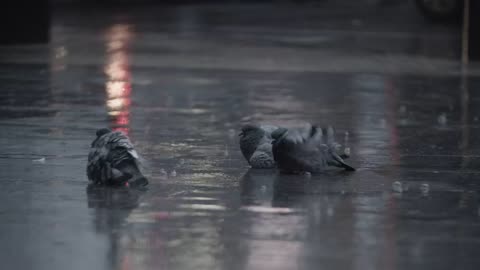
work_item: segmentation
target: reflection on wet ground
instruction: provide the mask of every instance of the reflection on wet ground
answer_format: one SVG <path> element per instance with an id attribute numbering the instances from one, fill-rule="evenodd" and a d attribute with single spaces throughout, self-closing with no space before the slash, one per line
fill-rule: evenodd
<path id="1" fill-rule="evenodd" d="M 129 13 L 96 11 L 83 18 L 87 11 L 58 10 L 54 18 L 51 46 L 0 48 L 0 167 L 1 262 L 10 269 L 399 269 L 476 269 L 479 264 L 480 232 L 479 182 L 480 146 L 476 134 L 480 134 L 480 97 L 475 90 L 480 81 L 476 76 L 461 78 L 453 68 L 459 66 L 454 57 L 457 47 L 435 48 L 437 54 L 425 55 L 421 48 L 439 40 L 452 45 L 459 39 L 447 28 L 439 28 L 411 19 L 407 29 L 394 29 L 395 23 L 378 25 L 364 17 L 352 22 L 347 11 L 337 18 L 312 16 L 322 7 L 299 6 L 298 13 L 289 14 L 280 7 L 277 13 L 264 12 L 268 7 L 248 8 L 252 21 L 228 8 L 187 6 L 145 10 L 135 9 Z M 348 131 L 353 164 L 360 169 L 353 173 L 334 170 L 315 176 L 278 175 L 275 171 L 249 169 L 238 148 L 236 134 L 241 124 L 251 121 L 295 126 L 300 120 L 324 124 L 334 124 L 340 137 Z M 146 191 L 87 187 L 85 167 L 89 145 L 96 129 L 107 125 L 128 132 L 146 161 L 151 184 Z M 367 44 L 364 37 L 371 37 L 377 44 Z M 281 23 L 283 17 L 292 19 L 290 23 Z M 225 20 L 221 26 L 214 19 Z"/>

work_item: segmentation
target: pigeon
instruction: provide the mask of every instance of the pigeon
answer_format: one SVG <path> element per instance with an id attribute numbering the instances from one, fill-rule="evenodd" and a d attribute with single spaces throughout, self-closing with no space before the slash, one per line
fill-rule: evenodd
<path id="1" fill-rule="evenodd" d="M 96 184 L 111 186 L 144 186 L 148 184 L 148 180 L 143 175 L 140 170 L 140 166 L 139 157 L 128 137 L 120 131 L 113 131 L 106 128 L 96 130 L 96 139 L 92 142 L 90 151 L 88 156 L 87 171 L 87 175 L 89 180 Z"/>
<path id="2" fill-rule="evenodd" d="M 292 129 L 280 128 L 274 131 L 271 135 L 273 140 L 272 145 L 272 150 L 275 162 L 280 171 L 286 173 L 318 173 L 326 170 L 328 166 L 341 167 L 348 171 L 354 171 L 355 169 L 344 162 L 344 159 L 349 157 L 347 153 L 339 155 L 336 151 L 339 146 L 334 139 L 334 131 L 332 127 L 327 128 L 327 138 L 324 139 L 323 130 L 317 126 L 306 125 L 305 127 L 297 129 Z"/>
<path id="3" fill-rule="evenodd" d="M 271 125 L 261 125 L 247 124 L 242 127 L 240 135 L 240 148 L 243 155 L 252 168 L 262 169 L 275 168 L 275 163 L 272 152 L 272 140 L 271 133 L 279 128 Z"/>

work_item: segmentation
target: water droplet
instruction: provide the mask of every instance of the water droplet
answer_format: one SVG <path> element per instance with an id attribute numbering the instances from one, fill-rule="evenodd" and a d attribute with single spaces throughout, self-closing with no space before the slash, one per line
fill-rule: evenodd
<path id="1" fill-rule="evenodd" d="M 209 118 L 209 121 L 212 122 L 216 122 L 217 118 L 216 115 L 212 114 L 211 114 Z"/>
<path id="2" fill-rule="evenodd" d="M 244 116 L 246 117 L 242 117 L 241 120 L 241 121 L 245 122 L 250 121 L 254 118 L 251 116 Z"/>
<path id="3" fill-rule="evenodd" d="M 67 49 L 63 46 L 62 46 L 55 48 L 54 57 L 58 59 L 58 58 L 62 58 L 66 57 L 68 53 Z"/>
<path id="4" fill-rule="evenodd" d="M 228 132 L 228 137 L 231 138 L 235 138 L 237 133 L 236 132 L 234 129 L 229 129 Z"/>
<path id="5" fill-rule="evenodd" d="M 420 190 L 423 195 L 428 195 L 429 191 L 429 184 L 425 183 L 423 183 L 422 185 L 421 183 Z"/>
<path id="6" fill-rule="evenodd" d="M 334 215 L 334 211 L 332 207 L 328 207 L 327 210 L 327 215 L 328 217 L 332 217 Z"/>
<path id="7" fill-rule="evenodd" d="M 46 160 L 46 159 L 45 157 L 41 157 L 43 158 L 33 160 L 31 161 L 35 164 L 45 164 Z"/>
<path id="8" fill-rule="evenodd" d="M 398 193 L 402 193 L 403 191 L 403 187 L 401 182 L 397 181 L 395 181 L 394 183 L 393 181 L 392 187 L 392 191 Z"/>
<path id="9" fill-rule="evenodd" d="M 443 113 L 439 115 L 437 119 L 438 123 L 441 125 L 446 125 L 447 123 L 447 117 L 445 113 Z"/>
<path id="10" fill-rule="evenodd" d="M 363 25 L 363 21 L 359 19 L 353 19 L 351 22 L 352 26 L 357 27 L 359 27 Z"/>
<path id="11" fill-rule="evenodd" d="M 398 122 L 400 126 L 406 126 L 410 124 L 410 121 L 407 119 L 400 119 Z"/>
<path id="12" fill-rule="evenodd" d="M 383 117 L 380 121 L 380 126 L 383 128 L 387 127 L 386 126 L 386 121 Z"/>
<path id="13" fill-rule="evenodd" d="M 344 139 L 344 147 L 348 147 L 349 143 L 349 132 L 347 132 L 349 131 L 345 132 Z"/>

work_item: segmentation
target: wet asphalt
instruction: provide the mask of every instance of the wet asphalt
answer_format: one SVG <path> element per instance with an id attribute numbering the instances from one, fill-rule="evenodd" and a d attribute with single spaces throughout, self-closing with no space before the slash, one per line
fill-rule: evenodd
<path id="1" fill-rule="evenodd" d="M 480 107 L 479 76 L 462 74 L 459 61 L 459 32 L 457 26 L 432 24 L 423 19 L 413 5 L 398 1 L 365 1 L 362 5 L 348 1 L 326 1 L 315 4 L 230 4 L 94 8 L 54 8 L 50 45 L 0 47 L 0 258 L 4 269 L 277 269 L 477 269 L 480 264 L 480 140 Z M 237 133 L 242 124 L 251 122 L 276 124 L 291 127 L 309 122 L 336 127 L 338 141 L 344 142 L 346 131 L 356 173 L 331 170 L 316 176 L 279 175 L 275 170 L 250 170 L 239 151 Z M 109 127 L 127 132 L 143 157 L 150 184 L 147 190 L 89 187 L 86 175 L 86 159 L 96 128 Z"/>

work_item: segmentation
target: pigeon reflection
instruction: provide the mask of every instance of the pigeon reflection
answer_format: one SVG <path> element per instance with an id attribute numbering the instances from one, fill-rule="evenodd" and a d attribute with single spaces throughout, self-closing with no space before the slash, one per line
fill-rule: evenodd
<path id="1" fill-rule="evenodd" d="M 240 181 L 241 197 L 242 206 L 266 206 L 276 208 L 280 207 L 285 208 L 296 208 L 303 209 L 308 208 L 308 204 L 326 195 L 340 195 L 344 193 L 345 185 L 345 179 L 350 175 L 345 172 L 334 171 L 312 176 L 313 175 L 304 175 L 284 174 L 280 173 L 275 169 L 249 169 L 242 177 Z M 331 199 L 329 203 L 333 202 Z"/>
<path id="2" fill-rule="evenodd" d="M 317 175 L 297 175 L 279 174 L 275 177 L 272 202 L 272 207 L 290 207 L 301 208 L 309 212 L 311 217 L 318 217 L 323 214 L 324 217 L 332 217 L 335 213 L 337 209 L 343 202 L 345 198 L 345 179 L 349 176 L 348 172 L 340 171 L 331 171 Z"/>
<path id="3" fill-rule="evenodd" d="M 241 197 L 241 202 L 243 206 L 257 205 L 270 206 L 273 195 L 273 183 L 277 174 L 276 170 L 272 169 L 249 169 L 243 176 L 240 181 Z"/>
<path id="4" fill-rule="evenodd" d="M 95 210 L 94 215 L 95 215 L 94 222 L 96 231 L 100 233 L 107 233 L 115 231 L 121 228 L 131 211 L 139 206 L 139 198 L 144 191 L 140 189 L 135 189 L 123 187 L 116 188 L 101 186 L 93 184 L 89 184 L 86 189 L 88 201 L 88 207 Z"/>
<path id="5" fill-rule="evenodd" d="M 282 269 L 299 269 L 308 268 L 309 251 L 323 248 L 324 239 L 331 239 L 331 233 L 329 228 L 338 221 L 337 214 L 351 213 L 351 202 L 347 196 L 331 195 L 330 191 L 339 190 L 344 183 L 338 179 L 348 175 L 340 172 L 311 176 L 281 174 L 277 170 L 249 169 L 240 180 L 241 208 L 246 215 L 248 222 L 245 222 L 246 230 L 254 236 L 254 240 L 247 240 L 245 255 L 244 269 L 258 268 L 263 262 L 268 253 L 270 263 Z M 283 240 L 289 239 L 294 241 L 284 241 L 279 250 L 277 240 Z M 348 264 L 341 268 L 348 268 Z M 265 239 L 260 242 L 256 239 Z"/>
<path id="6" fill-rule="evenodd" d="M 107 236 L 109 241 L 109 251 L 107 257 L 112 268 L 110 269 L 125 268 L 125 263 L 129 262 L 128 254 L 123 254 L 121 242 L 124 234 L 119 232 L 125 224 L 127 218 L 133 210 L 139 206 L 139 200 L 141 195 L 144 191 L 139 189 L 123 188 L 115 188 L 100 186 L 93 184 L 89 184 L 86 188 L 88 208 L 93 209 L 93 224 L 96 232 Z"/>

